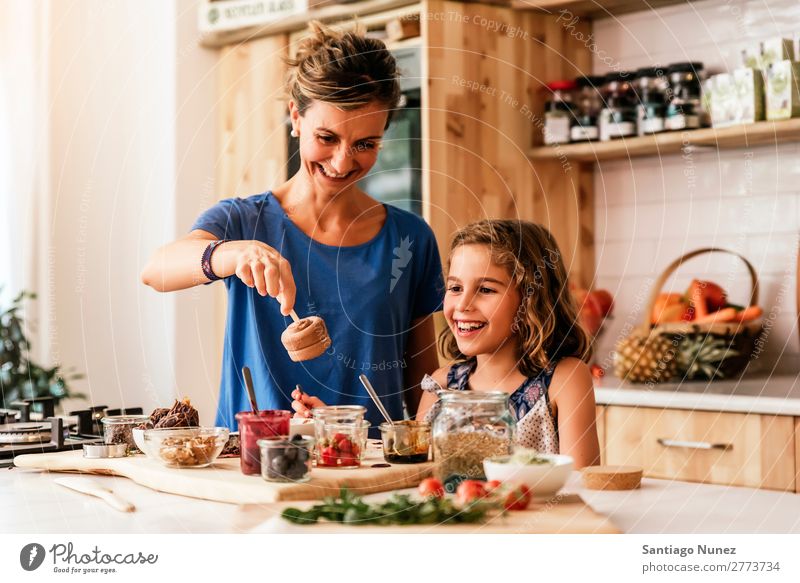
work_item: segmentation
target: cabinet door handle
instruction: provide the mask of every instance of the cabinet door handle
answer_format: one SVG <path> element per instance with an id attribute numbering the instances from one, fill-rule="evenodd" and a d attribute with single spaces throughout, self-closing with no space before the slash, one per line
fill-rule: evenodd
<path id="1" fill-rule="evenodd" d="M 658 438 L 657 442 L 664 447 L 685 448 L 691 449 L 714 450 L 731 450 L 734 446 L 731 444 L 690 441 L 674 440 L 670 439 Z"/>

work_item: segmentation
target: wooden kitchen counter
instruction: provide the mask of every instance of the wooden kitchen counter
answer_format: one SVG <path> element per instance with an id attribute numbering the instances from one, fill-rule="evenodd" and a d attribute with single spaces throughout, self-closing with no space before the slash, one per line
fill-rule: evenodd
<path id="1" fill-rule="evenodd" d="M 153 491 L 122 477 L 92 476 L 137 506 L 137 511 L 129 514 L 118 512 L 99 499 L 65 489 L 54 482 L 55 475 L 39 471 L 14 468 L 0 470 L 0 504 L 4 510 L 0 522 L 0 533 L 221 533 L 286 531 L 289 525 L 270 518 L 268 508 L 245 512 L 237 505 L 205 501 Z M 608 516 L 619 529 L 628 533 L 800 533 L 800 494 L 644 478 L 641 489 L 627 492 L 599 492 L 581 488 L 579 475 L 574 473 L 564 491 L 578 493 L 598 513 Z M 378 498 L 386 494 L 375 494 L 369 498 Z"/>

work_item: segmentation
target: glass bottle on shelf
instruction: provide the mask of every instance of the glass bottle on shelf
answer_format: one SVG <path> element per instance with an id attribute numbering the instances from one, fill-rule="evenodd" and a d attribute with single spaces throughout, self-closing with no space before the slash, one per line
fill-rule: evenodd
<path id="1" fill-rule="evenodd" d="M 575 121 L 570 130 L 570 139 L 574 142 L 598 140 L 599 136 L 598 120 L 603 104 L 600 88 L 603 86 L 605 77 L 600 76 L 584 76 L 574 80 L 577 88 L 576 97 L 576 116 Z"/>
<path id="2" fill-rule="evenodd" d="M 629 72 L 614 72 L 606 75 L 602 93 L 604 100 L 604 106 L 600 113 L 599 124 L 600 141 L 607 141 L 613 139 L 636 136 L 636 114 L 635 99 L 631 84 L 633 73 Z"/>
<path id="3" fill-rule="evenodd" d="M 545 145 L 564 144 L 570 142 L 570 131 L 575 115 L 571 94 L 575 89 L 575 81 L 556 81 L 547 84 L 546 86 L 550 93 L 550 97 L 546 103 L 544 117 L 543 140 Z"/>
<path id="4" fill-rule="evenodd" d="M 665 120 L 665 129 L 669 131 L 678 131 L 688 129 L 696 129 L 701 127 L 702 111 L 702 103 L 701 99 L 702 89 L 703 64 L 699 62 L 674 63 L 668 67 L 669 89 L 670 99 L 666 109 Z"/>

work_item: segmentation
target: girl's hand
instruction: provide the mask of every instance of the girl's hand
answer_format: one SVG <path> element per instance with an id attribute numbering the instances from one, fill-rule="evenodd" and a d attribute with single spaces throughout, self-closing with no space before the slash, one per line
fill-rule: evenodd
<path id="1" fill-rule="evenodd" d="M 292 407 L 295 412 L 294 418 L 307 418 L 311 417 L 311 408 L 326 406 L 326 404 L 318 398 L 307 394 L 296 388 L 291 394 L 293 399 L 292 403 Z"/>
<path id="2" fill-rule="evenodd" d="M 281 313 L 286 316 L 291 312 L 294 306 L 296 294 L 296 288 L 289 262 L 275 249 L 259 241 L 241 241 L 236 244 L 235 266 L 234 273 L 248 287 L 255 287 L 261 296 L 268 295 L 277 299 L 281 305 Z"/>

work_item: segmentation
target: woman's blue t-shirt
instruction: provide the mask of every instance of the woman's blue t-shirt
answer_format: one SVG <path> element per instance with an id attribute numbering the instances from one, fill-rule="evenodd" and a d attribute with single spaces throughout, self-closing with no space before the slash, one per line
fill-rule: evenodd
<path id="1" fill-rule="evenodd" d="M 357 246 L 339 247 L 320 244 L 309 237 L 294 224 L 270 192 L 249 197 L 225 199 L 202 214 L 191 228 L 210 232 L 221 239 L 262 241 L 279 251 L 290 263 L 297 290 L 295 309 L 300 317 L 318 315 L 324 319 L 333 344 L 325 354 L 311 361 L 292 362 L 279 338 L 292 319 L 281 315 L 278 301 L 268 296 L 263 297 L 235 276 L 224 279 L 229 296 L 220 395 L 216 423 L 236 430 L 235 413 L 251 409 L 240 371 L 244 365 L 251 369 L 258 405 L 262 409 L 291 409 L 291 393 L 296 384 L 329 404 L 359 404 L 367 407 L 367 418 L 375 425 L 383 420 L 357 377 L 366 373 L 394 420 L 403 417 L 404 370 L 409 363 L 405 352 L 412 321 L 440 310 L 444 292 L 441 264 L 435 238 L 429 226 L 418 216 L 386 204 L 386 223 L 373 239 Z"/>

